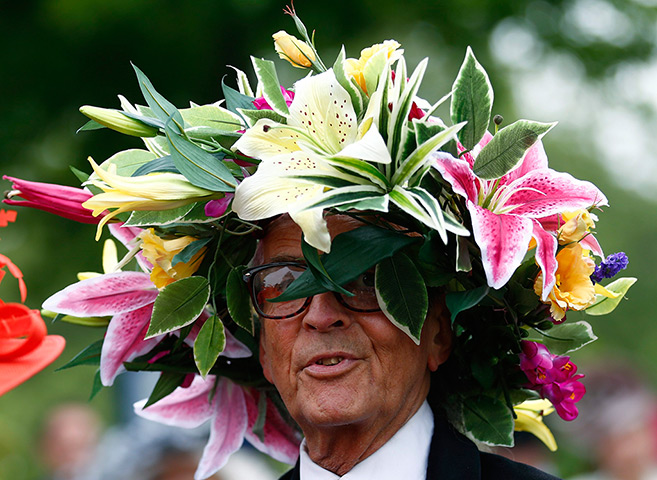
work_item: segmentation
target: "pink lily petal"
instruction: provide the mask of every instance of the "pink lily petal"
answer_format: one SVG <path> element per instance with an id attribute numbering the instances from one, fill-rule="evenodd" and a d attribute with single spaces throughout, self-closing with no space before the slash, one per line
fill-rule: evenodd
<path id="1" fill-rule="evenodd" d="M 143 230 L 142 228 L 127 226 L 122 223 L 109 223 L 109 229 L 112 235 L 122 243 L 128 250 L 132 250 L 134 247 L 133 241 Z M 140 250 L 136 255 L 138 263 L 142 269 L 149 272 L 153 269 L 153 265 L 144 257 Z"/>
<path id="2" fill-rule="evenodd" d="M 60 313 L 81 317 L 114 315 L 131 311 L 152 303 L 158 295 L 158 291 L 151 282 L 148 274 L 140 272 L 119 272 L 103 275 L 78 282 L 69 286 L 47 299 L 43 304 L 44 309 Z"/>
<path id="3" fill-rule="evenodd" d="M 535 255 L 536 262 L 539 264 L 543 273 L 543 289 L 542 300 L 546 300 L 556 282 L 556 273 L 558 266 L 556 259 L 556 254 L 558 242 L 555 236 L 545 231 L 537 220 L 533 220 L 533 236 L 537 243 Z"/>
<path id="4" fill-rule="evenodd" d="M 230 455 L 241 447 L 247 426 L 247 414 L 243 390 L 239 385 L 223 378 L 218 381 L 217 388 L 213 402 L 214 416 L 212 421 L 209 440 L 204 449 L 202 457 L 194 476 L 195 480 L 200 480 L 210 477 L 225 465 Z"/>
<path id="5" fill-rule="evenodd" d="M 533 170 L 510 184 L 509 189 L 514 191 L 505 203 L 507 207 L 516 206 L 508 213 L 534 218 L 540 218 L 545 217 L 566 211 L 572 211 L 582 208 L 587 208 L 593 205 L 607 205 L 607 200 L 603 193 L 594 185 L 590 182 L 578 180 L 566 173 L 558 172 L 549 169 Z"/>
<path id="6" fill-rule="evenodd" d="M 462 196 L 475 203 L 477 202 L 479 183 L 479 179 L 475 176 L 469 163 L 465 160 L 457 159 L 446 153 L 440 152 L 435 155 L 436 160 L 434 166 L 440 173 L 444 179 L 452 185 L 454 192 Z"/>
<path id="7" fill-rule="evenodd" d="M 564 224 L 563 218 L 561 214 L 558 214 L 538 219 L 544 230 L 551 232 L 557 232 L 560 227 Z M 583 247 L 584 248 L 589 250 L 599 257 L 604 258 L 604 254 L 601 246 L 593 234 L 587 234 L 580 242 Z"/>
<path id="8" fill-rule="evenodd" d="M 294 464 L 299 456 L 299 445 L 301 441 L 301 434 L 287 422 L 283 418 L 278 410 L 271 400 L 267 398 L 266 418 L 264 428 L 264 441 L 263 443 L 257 435 L 253 433 L 252 429 L 258 417 L 258 402 L 262 393 L 255 389 L 249 389 L 245 391 L 246 406 L 248 415 L 248 427 L 245 433 L 246 439 L 256 448 L 262 452 L 283 463 Z"/>
<path id="9" fill-rule="evenodd" d="M 511 277 L 516 269 L 521 263 L 526 253 L 533 231 L 531 219 L 509 215 L 500 215 L 468 202 L 468 207 L 472 220 L 474 237 L 481 250 L 484 269 L 486 273 L 488 285 L 495 289 L 501 288 Z"/>
<path id="10" fill-rule="evenodd" d="M 204 379 L 199 375 L 194 378 L 190 387 L 185 388 L 179 387 L 169 395 L 147 408 L 143 408 L 147 400 L 142 400 L 134 404 L 135 413 L 141 417 L 167 425 L 185 428 L 195 428 L 201 425 L 212 417 L 214 413 L 214 409 L 209 400 L 209 396 L 213 388 L 216 380 L 214 376 L 209 376 Z"/>
<path id="11" fill-rule="evenodd" d="M 110 321 L 101 351 L 100 370 L 101 383 L 105 386 L 111 386 L 116 376 L 124 370 L 123 363 L 147 352 L 157 344 L 161 338 L 156 337 L 148 340 L 144 340 L 151 318 L 153 306 L 152 303 L 135 310 L 116 315 Z"/>
<path id="12" fill-rule="evenodd" d="M 592 233 L 584 237 L 580 242 L 583 247 L 584 248 L 589 250 L 598 257 L 603 258 L 605 257 L 602 248 L 597 240 Z"/>

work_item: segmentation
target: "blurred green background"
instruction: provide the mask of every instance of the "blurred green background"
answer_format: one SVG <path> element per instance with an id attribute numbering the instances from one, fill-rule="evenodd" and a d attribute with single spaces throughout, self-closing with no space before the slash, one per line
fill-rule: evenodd
<path id="1" fill-rule="evenodd" d="M 402 43 L 410 66 L 429 55 L 429 69 L 419 96 L 433 101 L 448 92 L 469 44 L 488 72 L 496 92 L 494 113 L 503 115 L 507 124 L 520 118 L 561 122 L 544 140 L 552 168 L 595 182 L 608 196 L 611 207 L 601 212 L 596 234 L 606 253 L 625 251 L 631 259 L 626 275 L 640 278 L 615 314 L 590 320 L 601 339 L 574 359 L 584 366 L 591 355 L 627 357 L 653 384 L 657 379 L 657 328 L 653 324 L 656 289 L 652 276 L 657 264 L 654 245 L 657 240 L 657 0 L 564 0 L 560 1 L 442 0 L 334 0 L 330 2 L 297 1 L 295 7 L 307 26 L 316 30 L 316 45 L 325 60 L 332 63 L 342 43 L 356 59 L 361 49 L 391 37 Z M 166 0 L 27 0 L 0 3 L 0 173 L 31 180 L 77 185 L 68 165 L 88 171 L 87 155 L 100 162 L 121 149 L 140 146 L 140 142 L 107 130 L 74 134 L 86 120 L 76 109 L 85 104 L 118 108 L 117 94 L 123 94 L 132 102 L 143 102 L 130 62 L 142 69 L 162 94 L 179 107 L 213 102 L 221 98 L 221 79 L 234 80 L 231 64 L 251 74 L 249 54 L 275 59 L 270 35 L 283 28 L 295 34 L 293 20 L 283 15 L 284 0 L 197 0 L 193 2 Z M 67 336 L 68 346 L 59 361 L 35 378 L 0 398 L 0 478 L 32 479 L 41 474 L 36 452 L 39 427 L 50 406 L 66 401 L 87 401 L 94 371 L 87 367 L 52 372 L 102 333 L 97 330 L 54 324 L 49 331 Z M 45 298 L 73 282 L 77 271 L 99 271 L 101 244 L 93 241 L 94 229 L 34 210 L 19 210 L 18 222 L 0 231 L 0 250 L 22 268 L 29 290 L 27 304 L 37 309 Z M 109 425 L 119 419 L 115 390 L 102 391 L 92 403 Z M 556 455 L 563 475 L 586 468 L 564 449 Z M 0 287 L 0 298 L 10 302 L 18 299 L 16 282 L 8 276 Z M 304 74 L 279 61 L 279 74 L 286 87 Z"/>

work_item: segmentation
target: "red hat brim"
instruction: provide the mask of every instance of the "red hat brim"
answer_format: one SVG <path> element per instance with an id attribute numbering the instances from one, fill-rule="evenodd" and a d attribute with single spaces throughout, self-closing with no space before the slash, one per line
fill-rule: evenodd
<path id="1" fill-rule="evenodd" d="M 53 362 L 63 351 L 65 344 L 65 339 L 58 335 L 49 335 L 45 337 L 40 345 L 30 352 L 18 358 L 7 361 L 0 362 L 0 396 L 27 380 Z"/>

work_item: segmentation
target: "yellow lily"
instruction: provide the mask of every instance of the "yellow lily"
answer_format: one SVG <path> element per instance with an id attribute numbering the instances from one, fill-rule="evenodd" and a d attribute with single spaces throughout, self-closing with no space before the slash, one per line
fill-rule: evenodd
<path id="1" fill-rule="evenodd" d="M 219 194 L 193 185 L 182 175 L 174 173 L 154 173 L 142 176 L 124 177 L 99 167 L 90 156 L 89 161 L 97 177 L 91 176 L 88 182 L 103 190 L 103 193 L 94 196 L 82 204 L 83 207 L 92 210 L 92 215 L 97 216 L 109 209 L 117 209 L 105 215 L 99 223 L 96 235 L 96 241 L 100 238 L 103 226 L 114 217 L 123 212 L 141 210 L 168 210 L 199 201 L 222 197 L 223 193 Z"/>
<path id="2" fill-rule="evenodd" d="M 551 451 L 557 451 L 557 445 L 554 437 L 552 433 L 543 421 L 543 417 L 555 411 L 552 405 L 548 400 L 543 399 L 539 400 L 529 400 L 513 407 L 517 416 L 514 429 L 516 431 L 525 431 L 531 433 L 544 443 Z"/>

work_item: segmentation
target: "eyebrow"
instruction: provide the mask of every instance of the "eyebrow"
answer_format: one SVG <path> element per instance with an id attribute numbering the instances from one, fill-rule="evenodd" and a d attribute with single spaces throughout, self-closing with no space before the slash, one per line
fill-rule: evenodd
<path id="1" fill-rule="evenodd" d="M 291 255 L 279 255 L 272 257 L 268 263 L 281 262 L 289 261 L 294 262 L 304 263 L 305 265 L 305 259 L 302 257 L 295 256 Z"/>

